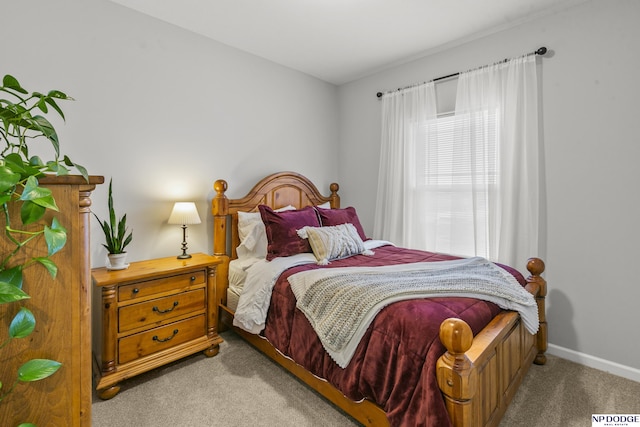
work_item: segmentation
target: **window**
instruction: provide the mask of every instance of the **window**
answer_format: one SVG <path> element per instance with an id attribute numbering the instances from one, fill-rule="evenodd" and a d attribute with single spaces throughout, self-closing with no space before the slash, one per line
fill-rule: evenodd
<path id="1" fill-rule="evenodd" d="M 414 195 L 424 213 L 425 227 L 420 228 L 431 235 L 425 237 L 425 246 L 432 250 L 466 256 L 489 256 L 489 237 L 492 219 L 489 214 L 489 204 L 493 202 L 497 193 L 499 168 L 498 153 L 499 129 L 499 114 L 497 110 L 485 110 L 479 113 L 467 114 L 447 114 L 426 122 L 420 129 L 420 134 L 417 139 L 415 168 L 416 176 Z"/>

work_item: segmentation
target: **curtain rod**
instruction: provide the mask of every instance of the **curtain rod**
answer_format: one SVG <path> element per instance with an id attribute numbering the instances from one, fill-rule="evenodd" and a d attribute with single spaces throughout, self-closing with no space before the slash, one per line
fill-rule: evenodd
<path id="1" fill-rule="evenodd" d="M 542 55 L 540 56 L 547 54 L 548 49 L 544 46 L 537 49 L 537 50 L 525 55 Z M 458 76 L 461 73 L 459 72 L 432 79 L 431 81 L 434 82 Z M 380 98 L 386 93 L 394 92 L 392 91 L 387 91 L 385 92 L 377 92 L 376 97 Z M 398 91 L 412 87 L 417 85 L 414 84 L 397 89 Z M 504 60 L 507 61 L 507 59 Z"/>

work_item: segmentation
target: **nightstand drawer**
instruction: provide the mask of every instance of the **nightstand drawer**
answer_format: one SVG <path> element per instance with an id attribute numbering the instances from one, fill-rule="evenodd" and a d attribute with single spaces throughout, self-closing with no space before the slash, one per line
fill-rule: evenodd
<path id="1" fill-rule="evenodd" d="M 177 294 L 123 307 L 119 309 L 119 332 L 124 332 L 150 325 L 202 310 L 205 310 L 205 289 L 199 289 L 193 291 Z"/>
<path id="2" fill-rule="evenodd" d="M 187 342 L 206 335 L 205 322 L 205 315 L 198 316 L 140 333 L 123 338 L 119 340 L 119 346 L 118 362 L 121 364 L 129 362 L 141 357 Z"/>
<path id="3" fill-rule="evenodd" d="M 199 285 L 204 285 L 206 276 L 204 269 L 188 273 L 165 277 L 153 280 L 121 286 L 118 289 L 118 297 L 119 301 L 125 301 L 152 296 L 159 293 L 184 289 L 190 286 Z"/>

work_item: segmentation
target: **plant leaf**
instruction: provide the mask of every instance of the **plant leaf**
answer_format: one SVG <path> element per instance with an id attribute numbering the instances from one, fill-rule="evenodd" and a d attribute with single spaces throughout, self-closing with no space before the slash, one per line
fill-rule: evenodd
<path id="1" fill-rule="evenodd" d="M 58 271 L 57 265 L 47 257 L 37 257 L 33 258 L 33 260 L 41 264 L 46 268 L 53 279 L 55 279 Z"/>
<path id="2" fill-rule="evenodd" d="M 53 172 L 57 175 L 55 176 L 62 176 L 67 175 L 69 174 L 69 170 L 63 164 L 56 160 L 57 161 L 51 161 L 47 162 L 47 169 L 52 172 Z"/>
<path id="3" fill-rule="evenodd" d="M 58 90 L 50 90 L 47 95 L 52 98 L 54 98 L 66 100 L 74 100 L 73 98 Z"/>
<path id="4" fill-rule="evenodd" d="M 44 234 L 47 245 L 48 251 L 48 256 L 51 256 L 56 253 L 65 246 L 67 238 L 66 230 L 54 217 L 51 227 L 47 226 L 44 227 Z"/>
<path id="5" fill-rule="evenodd" d="M 20 197 L 21 200 L 30 201 L 42 207 L 58 211 L 57 205 L 50 189 L 39 186 L 37 180 L 34 176 L 30 176 L 27 180 L 25 187 Z"/>
<path id="6" fill-rule="evenodd" d="M 57 371 L 60 367 L 62 363 L 47 359 L 32 359 L 21 366 L 18 370 L 18 381 L 27 382 L 37 381 L 48 377 Z"/>
<path id="7" fill-rule="evenodd" d="M 59 115 L 63 118 L 63 121 L 65 118 L 64 114 L 63 112 L 57 104 L 52 98 L 53 97 L 49 96 L 44 98 L 45 102 L 48 104 L 57 111 Z M 64 99 L 66 98 L 62 98 L 60 99 Z"/>
<path id="8" fill-rule="evenodd" d="M 0 168 L 0 193 L 11 189 L 20 181 L 20 174 L 16 173 L 3 164 Z"/>
<path id="9" fill-rule="evenodd" d="M 35 203 L 46 208 L 51 209 L 55 211 L 59 210 L 56 203 L 54 198 L 50 190 L 46 188 L 39 188 L 46 191 L 41 192 L 42 196 L 38 198 L 31 200 Z"/>
<path id="10" fill-rule="evenodd" d="M 49 227 L 45 225 L 44 232 L 45 240 L 47 245 L 48 253 L 47 251 L 48 256 L 52 256 L 59 251 L 65 246 L 67 238 L 66 230 L 56 230 Z"/>
<path id="11" fill-rule="evenodd" d="M 24 175 L 26 171 L 24 161 L 21 156 L 17 153 L 12 153 L 4 156 L 4 166 L 5 166 L 15 173 L 22 175 Z"/>
<path id="12" fill-rule="evenodd" d="M 31 334 L 35 328 L 36 321 L 34 316 L 32 312 L 23 306 L 15 316 L 10 325 L 9 330 L 9 336 L 13 338 L 23 338 Z"/>
<path id="13" fill-rule="evenodd" d="M 132 233 L 131 231 L 125 240 L 122 245 L 122 250 L 124 253 L 124 248 L 130 244 L 132 240 Z"/>
<path id="14" fill-rule="evenodd" d="M 36 104 L 39 109 L 44 113 L 48 113 L 48 109 L 46 101 L 44 97 L 42 97 Z"/>
<path id="15" fill-rule="evenodd" d="M 110 181 L 108 191 L 108 198 L 109 222 L 110 228 L 112 233 L 114 232 L 113 229 L 115 229 L 116 225 L 116 218 L 113 201 L 112 194 L 112 179 L 110 179 Z"/>
<path id="16" fill-rule="evenodd" d="M 50 227 L 55 230 L 57 231 L 58 230 L 62 231 L 66 233 L 66 228 L 59 222 L 57 218 L 54 217 L 52 220 L 51 226 Z"/>
<path id="17" fill-rule="evenodd" d="M 29 159 L 29 164 L 36 167 L 41 168 L 46 166 L 45 164 L 39 156 L 34 156 Z"/>
<path id="18" fill-rule="evenodd" d="M 29 295 L 17 287 L 9 283 L 5 282 L 0 282 L 0 304 L 9 303 L 18 301 L 30 298 Z"/>
<path id="19" fill-rule="evenodd" d="M 22 266 L 19 265 L 5 270 L 0 271 L 0 282 L 8 283 L 18 288 L 18 289 L 22 289 L 23 278 L 22 271 Z"/>
<path id="20" fill-rule="evenodd" d="M 8 74 L 4 76 L 3 81 L 3 86 L 14 90 L 20 93 L 27 94 L 28 92 L 24 89 L 22 88 L 20 84 L 16 78 Z"/>
<path id="21" fill-rule="evenodd" d="M 26 225 L 36 222 L 44 216 L 46 209 L 39 205 L 30 201 L 25 201 L 22 206 L 20 211 L 22 223 Z"/>
<path id="22" fill-rule="evenodd" d="M 31 176 L 38 176 L 42 175 L 41 169 L 44 169 L 45 165 L 41 165 L 36 163 L 39 159 L 36 155 L 27 162 L 23 160 L 19 153 L 12 153 L 5 158 L 5 162 L 6 166 L 16 173 L 20 174 L 22 180 Z M 24 152 L 25 158 L 28 156 L 27 151 L 25 146 Z"/>
<path id="23" fill-rule="evenodd" d="M 47 138 L 51 141 L 56 153 L 56 159 L 59 155 L 59 141 L 57 133 L 54 127 L 45 117 L 38 115 L 32 117 L 32 128 L 39 131 Z"/>
<path id="24" fill-rule="evenodd" d="M 70 158 L 69 157 L 65 155 L 63 160 L 65 164 L 66 165 L 70 167 L 75 167 L 78 172 L 85 178 L 85 181 L 89 182 L 89 176 L 87 171 L 85 167 L 81 165 L 72 162 Z"/>
<path id="25" fill-rule="evenodd" d="M 21 197 L 22 200 L 29 200 L 38 197 L 37 193 L 39 186 L 37 178 L 31 176 L 28 177 L 23 191 Z"/>

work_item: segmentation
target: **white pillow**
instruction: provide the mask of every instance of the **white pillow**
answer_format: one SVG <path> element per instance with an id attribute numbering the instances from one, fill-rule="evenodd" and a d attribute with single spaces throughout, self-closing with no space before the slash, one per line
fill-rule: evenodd
<path id="1" fill-rule="evenodd" d="M 268 244 L 265 227 L 261 217 L 260 212 L 244 212 L 238 211 L 238 233 L 240 241 L 240 245 L 235 249 L 239 258 L 266 258 L 267 252 L 267 244 Z M 295 210 L 295 206 L 289 205 L 275 210 L 278 212 L 289 210 Z"/>
<path id="2" fill-rule="evenodd" d="M 302 239 L 308 239 L 313 252 L 317 260 L 317 265 L 327 265 L 332 260 L 344 258 L 354 255 L 360 254 L 367 255 L 374 255 L 372 251 L 366 249 L 362 240 L 359 235 L 355 226 L 350 223 L 346 223 L 335 226 L 313 227 L 306 226 L 296 231 Z"/>

